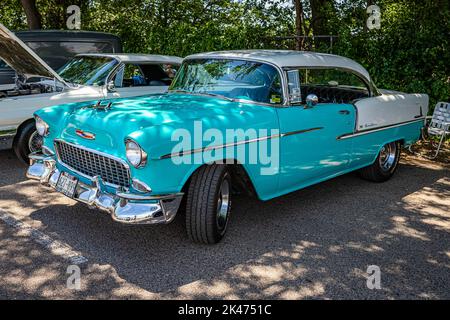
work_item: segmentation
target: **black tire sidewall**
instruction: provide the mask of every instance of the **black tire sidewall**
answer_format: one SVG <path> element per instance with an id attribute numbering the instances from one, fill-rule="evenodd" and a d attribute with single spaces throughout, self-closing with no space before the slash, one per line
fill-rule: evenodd
<path id="1" fill-rule="evenodd" d="M 30 153 L 29 145 L 29 141 L 32 135 L 36 130 L 35 122 L 34 121 L 26 124 L 21 128 L 16 137 L 14 141 L 14 145 L 13 148 L 15 153 L 19 159 L 26 163 L 29 161 L 28 156 Z"/>
<path id="2" fill-rule="evenodd" d="M 186 199 L 186 208 L 185 213 L 186 229 L 189 237 L 194 243 L 209 244 L 215 244 L 221 241 L 226 234 L 230 220 L 231 206 L 231 198 L 232 182 L 231 175 L 226 165 L 213 164 L 207 165 L 200 168 L 194 173 L 190 183 Z M 224 228 L 220 229 L 217 224 L 217 209 L 220 189 L 225 178 L 228 180 L 230 189 L 229 205 L 227 215 L 227 221 Z"/>
<path id="3" fill-rule="evenodd" d="M 213 224 L 214 236 L 216 242 L 219 242 L 225 235 L 227 231 L 230 218 L 232 201 L 231 196 L 232 198 L 231 191 L 231 177 L 228 171 L 224 165 L 224 169 L 222 172 L 217 186 L 215 191 L 213 211 L 207 214 L 213 219 L 214 226 Z M 225 179 L 227 179 L 229 184 L 229 203 L 227 217 L 226 225 L 222 231 L 218 229 L 217 222 L 217 209 L 218 200 L 220 189 L 222 184 Z"/>

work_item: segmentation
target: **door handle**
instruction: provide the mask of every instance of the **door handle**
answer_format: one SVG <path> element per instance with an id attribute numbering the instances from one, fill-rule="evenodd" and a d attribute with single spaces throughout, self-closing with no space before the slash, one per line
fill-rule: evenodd
<path id="1" fill-rule="evenodd" d="M 339 114 L 344 115 L 349 115 L 350 113 L 350 111 L 346 110 L 341 110 L 340 109 Z"/>

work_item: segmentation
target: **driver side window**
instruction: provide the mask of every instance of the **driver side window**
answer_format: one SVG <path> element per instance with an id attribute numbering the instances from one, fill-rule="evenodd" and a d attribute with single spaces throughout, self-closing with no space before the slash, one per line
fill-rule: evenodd
<path id="1" fill-rule="evenodd" d="M 146 86 L 147 82 L 145 77 L 140 67 L 136 65 L 132 64 L 125 64 L 123 77 L 122 84 L 123 87 L 131 87 Z"/>
<path id="2" fill-rule="evenodd" d="M 137 64 L 132 64 L 128 63 L 121 66 L 111 80 L 114 81 L 115 87 L 120 88 L 150 86 L 169 86 L 174 78 L 178 68 L 178 65 L 166 64 Z"/>
<path id="3" fill-rule="evenodd" d="M 148 85 L 147 80 L 144 74 L 139 66 L 134 64 L 126 64 L 122 65 L 115 75 L 113 76 L 112 81 L 114 81 L 114 85 L 118 88 L 135 87 L 146 86 Z"/>

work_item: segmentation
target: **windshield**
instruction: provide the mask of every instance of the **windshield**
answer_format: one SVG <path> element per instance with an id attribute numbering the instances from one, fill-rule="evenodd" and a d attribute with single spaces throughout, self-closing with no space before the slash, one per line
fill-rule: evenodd
<path id="1" fill-rule="evenodd" d="M 192 59 L 184 62 L 178 74 L 170 88 L 170 91 L 178 91 L 192 93 L 216 95 L 231 99 L 240 99 L 269 104 L 278 104 L 282 103 L 282 89 L 280 75 L 276 68 L 270 65 L 264 63 L 240 60 L 220 59 Z"/>
<path id="2" fill-rule="evenodd" d="M 100 86 L 105 84 L 107 77 L 114 67 L 118 64 L 117 60 L 107 57 L 95 57 L 84 56 L 80 57 L 76 57 L 70 61 L 59 70 L 58 73 L 66 82 L 82 85 L 96 85 Z"/>

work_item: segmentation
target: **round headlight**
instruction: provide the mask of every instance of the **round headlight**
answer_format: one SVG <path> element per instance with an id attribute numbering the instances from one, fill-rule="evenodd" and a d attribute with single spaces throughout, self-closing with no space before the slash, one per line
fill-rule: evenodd
<path id="1" fill-rule="evenodd" d="M 49 128 L 48 124 L 39 117 L 36 116 L 35 119 L 36 125 L 36 129 L 39 135 L 44 136 L 48 135 L 49 129 Z"/>
<path id="2" fill-rule="evenodd" d="M 126 156 L 129 162 L 136 168 L 141 167 L 145 165 L 147 159 L 147 155 L 137 143 L 132 140 L 127 140 L 126 143 Z"/>

